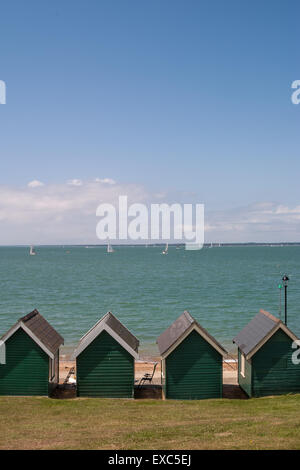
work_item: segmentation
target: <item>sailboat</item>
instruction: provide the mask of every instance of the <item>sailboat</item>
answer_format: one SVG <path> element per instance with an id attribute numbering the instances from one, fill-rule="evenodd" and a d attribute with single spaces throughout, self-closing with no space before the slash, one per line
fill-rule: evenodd
<path id="1" fill-rule="evenodd" d="M 166 243 L 166 247 L 165 248 L 162 252 L 162 254 L 167 255 L 168 253 L 168 243 Z"/>
<path id="2" fill-rule="evenodd" d="M 209 248 L 213 248 L 213 243 L 211 243 L 211 246 L 210 244 Z"/>
<path id="3" fill-rule="evenodd" d="M 107 253 L 113 253 L 114 251 L 110 243 L 108 241 L 107 248 Z"/>
<path id="4" fill-rule="evenodd" d="M 36 255 L 36 253 L 33 246 L 31 246 L 30 249 L 30 254 L 31 256 Z"/>

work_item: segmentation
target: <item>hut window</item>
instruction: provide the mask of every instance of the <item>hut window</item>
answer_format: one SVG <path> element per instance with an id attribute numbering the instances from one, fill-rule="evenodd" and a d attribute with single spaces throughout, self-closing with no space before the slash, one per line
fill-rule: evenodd
<path id="1" fill-rule="evenodd" d="M 245 377 L 245 356 L 243 355 L 241 355 L 241 365 L 240 369 L 242 377 Z"/>

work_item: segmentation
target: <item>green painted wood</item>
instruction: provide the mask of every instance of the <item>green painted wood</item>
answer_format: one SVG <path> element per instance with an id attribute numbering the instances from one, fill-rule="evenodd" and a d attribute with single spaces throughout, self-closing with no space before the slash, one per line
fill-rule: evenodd
<path id="1" fill-rule="evenodd" d="M 6 342 L 6 364 L 0 365 L 0 395 L 37 395 L 48 396 L 49 361 L 49 357 L 20 327 Z"/>
<path id="2" fill-rule="evenodd" d="M 76 362 L 77 390 L 77 395 L 81 396 L 123 398 L 133 398 L 134 392 L 134 358 L 113 338 L 104 330 L 77 358 Z"/>
<path id="3" fill-rule="evenodd" d="M 294 365 L 292 361 L 292 354 L 296 351 L 292 347 L 292 340 L 280 329 L 272 336 L 252 358 L 252 370 L 253 396 L 258 397 L 260 396 L 275 395 L 290 393 L 300 393 L 300 365 Z"/>
<path id="4" fill-rule="evenodd" d="M 217 398 L 222 397 L 222 356 L 203 338 L 194 329 L 166 359 L 166 398 L 173 399 L 194 399 Z"/>
<path id="5" fill-rule="evenodd" d="M 251 362 L 245 360 L 245 377 L 242 376 L 241 371 L 241 354 L 242 354 L 240 350 L 238 350 L 238 382 L 240 386 L 250 398 L 252 395 L 252 367 Z"/>

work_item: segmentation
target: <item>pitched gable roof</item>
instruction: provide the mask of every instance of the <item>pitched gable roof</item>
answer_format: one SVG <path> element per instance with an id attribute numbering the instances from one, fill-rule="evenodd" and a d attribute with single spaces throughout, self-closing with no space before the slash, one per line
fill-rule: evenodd
<path id="1" fill-rule="evenodd" d="M 2 336 L 1 341 L 5 343 L 9 337 L 13 335 L 20 327 L 52 358 L 58 349 L 64 342 L 64 340 L 58 333 L 36 309 L 30 313 L 22 317 Z"/>
<path id="2" fill-rule="evenodd" d="M 249 358 L 264 344 L 266 340 L 270 337 L 280 328 L 294 340 L 298 338 L 282 323 L 282 321 L 265 310 L 261 310 L 241 331 L 233 340 L 233 341 L 245 355 Z"/>
<path id="3" fill-rule="evenodd" d="M 80 340 L 79 343 L 72 356 L 74 359 L 104 330 L 106 331 L 133 356 L 138 359 L 138 354 L 139 340 L 116 318 L 111 312 L 107 312 Z"/>
<path id="4" fill-rule="evenodd" d="M 200 335 L 204 337 L 219 353 L 223 355 L 227 355 L 227 352 L 220 343 L 217 342 L 215 338 L 211 335 L 192 317 L 188 311 L 186 311 L 181 315 L 158 337 L 157 342 L 160 354 L 165 357 L 168 355 L 170 348 L 182 339 L 183 340 L 186 334 L 187 334 L 194 329 L 196 329 Z"/>

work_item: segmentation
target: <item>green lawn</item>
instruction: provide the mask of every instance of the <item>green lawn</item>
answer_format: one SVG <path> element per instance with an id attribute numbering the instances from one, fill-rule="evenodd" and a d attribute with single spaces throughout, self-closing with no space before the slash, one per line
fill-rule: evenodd
<path id="1" fill-rule="evenodd" d="M 230 400 L 226 399 L 195 401 L 130 400 L 118 399 L 77 399 L 59 400 L 46 398 L 0 397 L 0 413 L 1 449 L 300 449 L 300 395 L 243 400 Z"/>

